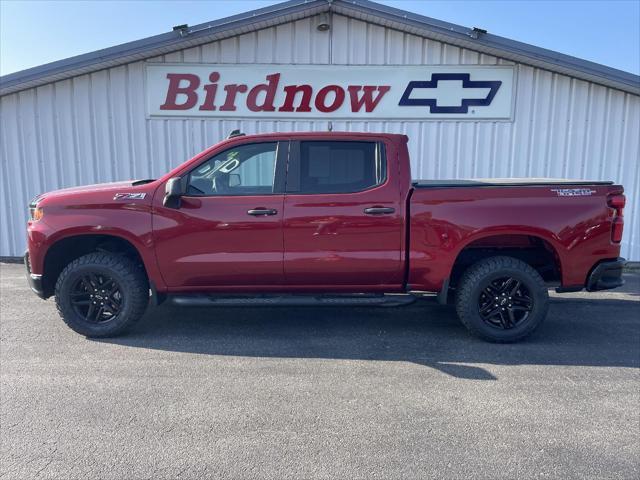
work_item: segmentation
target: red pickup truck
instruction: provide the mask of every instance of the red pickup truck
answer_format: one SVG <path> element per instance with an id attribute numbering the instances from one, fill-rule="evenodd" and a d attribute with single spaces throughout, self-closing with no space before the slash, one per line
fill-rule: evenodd
<path id="1" fill-rule="evenodd" d="M 167 301 L 181 306 L 226 305 L 402 305 L 432 291 L 440 303 L 454 303 L 461 320 L 472 333 L 494 342 L 518 341 L 531 333 L 547 315 L 549 286 L 560 292 L 609 289 L 622 285 L 623 259 L 619 258 L 625 200 L 622 186 L 610 183 L 566 180 L 440 180 L 412 181 L 406 135 L 370 133 L 279 133 L 247 136 L 235 131 L 224 141 L 208 149 L 156 180 L 131 181 L 66 189 L 40 195 L 31 203 L 26 264 L 31 288 L 43 299 L 55 295 L 58 311 L 71 329 L 88 336 L 114 336 L 141 318 L 148 305 Z"/>

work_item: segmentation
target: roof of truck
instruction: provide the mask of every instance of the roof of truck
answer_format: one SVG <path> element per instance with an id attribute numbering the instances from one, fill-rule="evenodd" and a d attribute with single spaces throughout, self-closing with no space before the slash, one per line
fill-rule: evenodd
<path id="1" fill-rule="evenodd" d="M 376 132 L 359 132 L 337 131 L 312 131 L 308 132 L 278 132 L 254 134 L 246 135 L 241 133 L 239 134 L 231 135 L 226 139 L 232 139 L 241 138 L 249 140 L 256 139 L 262 140 L 271 138 L 275 139 L 288 138 L 294 139 L 299 138 L 337 139 L 344 138 L 342 139 L 367 138 L 387 138 L 402 141 L 408 141 L 408 137 L 403 134 Z"/>

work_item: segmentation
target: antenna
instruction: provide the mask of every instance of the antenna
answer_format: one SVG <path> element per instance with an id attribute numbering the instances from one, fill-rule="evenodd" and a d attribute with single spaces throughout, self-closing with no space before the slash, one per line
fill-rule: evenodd
<path id="1" fill-rule="evenodd" d="M 227 138 L 228 139 L 233 138 L 238 136 L 242 136 L 246 135 L 239 130 L 240 129 L 236 129 L 232 131 L 231 131 Z"/>

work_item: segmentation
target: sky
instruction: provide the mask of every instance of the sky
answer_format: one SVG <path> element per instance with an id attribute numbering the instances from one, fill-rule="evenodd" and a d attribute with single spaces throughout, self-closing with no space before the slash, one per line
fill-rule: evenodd
<path id="1" fill-rule="evenodd" d="M 65 1 L 0 0 L 0 76 L 57 60 L 169 31 L 173 25 L 186 24 L 192 25 L 274 4 L 280 2 L 265 0 L 189 0 Z M 521 41 L 606 65 L 640 75 L 640 0 L 533 0 L 448 0 L 377 0 L 381 3 L 469 27 L 480 27 L 494 34 Z"/>

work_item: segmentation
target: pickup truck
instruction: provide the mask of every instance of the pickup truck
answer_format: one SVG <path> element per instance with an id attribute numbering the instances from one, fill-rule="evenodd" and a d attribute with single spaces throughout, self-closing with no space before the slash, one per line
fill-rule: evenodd
<path id="1" fill-rule="evenodd" d="M 622 285 L 623 259 L 619 257 L 625 199 L 622 186 L 606 182 L 543 179 L 411 180 L 408 138 L 400 134 L 328 132 L 245 135 L 235 131 L 227 138 L 156 180 L 131 181 L 65 189 L 39 195 L 31 202 L 25 262 L 32 291 L 44 299 L 54 295 L 59 314 L 72 330 L 89 337 L 118 335 L 137 321 L 149 306 L 167 302 L 178 306 L 321 305 L 404 305 L 421 296 L 432 296 L 442 304 L 454 304 L 461 322 L 475 335 L 493 342 L 513 342 L 527 337 L 543 322 L 548 308 L 548 287 L 561 292 L 610 289 Z"/>

